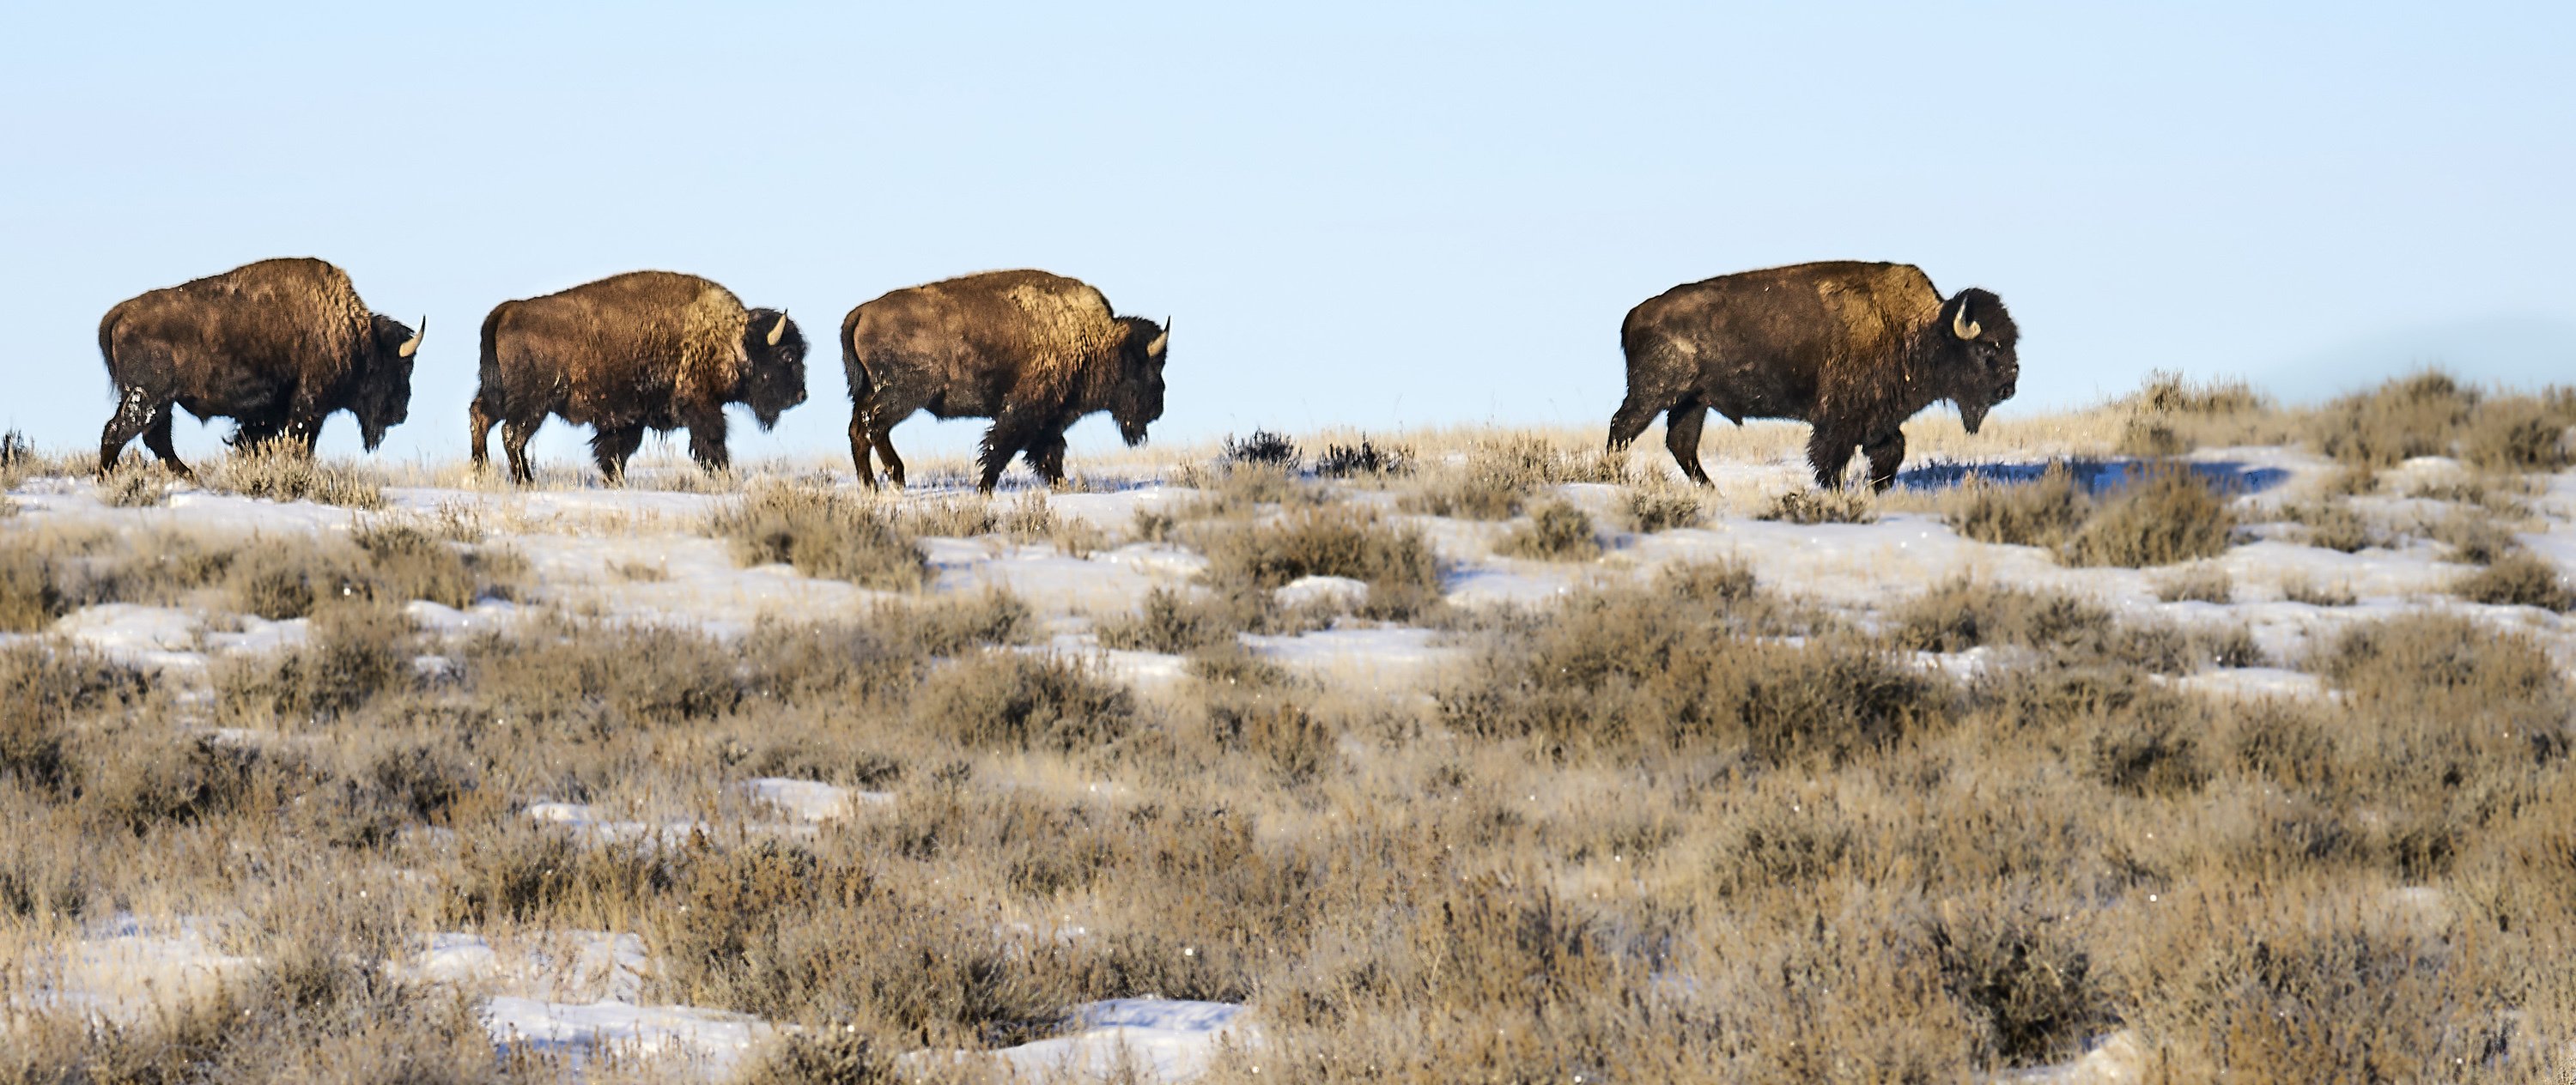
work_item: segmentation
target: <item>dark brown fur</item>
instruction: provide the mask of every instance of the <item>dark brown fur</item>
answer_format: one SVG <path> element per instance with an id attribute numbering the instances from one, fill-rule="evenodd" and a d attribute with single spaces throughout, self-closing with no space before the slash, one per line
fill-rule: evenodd
<path id="1" fill-rule="evenodd" d="M 645 430 L 689 429 L 693 457 L 710 471 L 727 468 L 725 405 L 746 403 L 764 430 L 805 398 L 804 339 L 783 312 L 746 309 L 730 291 L 701 277 L 650 270 L 624 274 L 538 298 L 506 302 L 492 309 L 482 327 L 479 389 L 471 407 L 471 461 L 487 463 L 486 437 L 495 422 L 504 425 L 503 442 L 514 480 L 533 481 L 525 445 L 549 414 L 594 428 L 593 452 L 600 470 L 612 482 L 620 479 Z"/>
<path id="2" fill-rule="evenodd" d="M 1107 409 L 1130 446 L 1143 443 L 1148 425 L 1162 415 L 1167 332 L 1150 320 L 1115 316 L 1103 294 L 1078 280 L 1031 269 L 978 274 L 891 292 L 854 308 L 842 322 L 841 341 L 854 413 L 848 434 L 860 479 L 875 485 L 869 449 L 882 456 L 893 485 L 904 485 L 904 465 L 889 442 L 891 428 L 921 409 L 941 418 L 983 417 L 995 420 L 982 443 L 980 487 L 990 492 L 1010 459 L 1020 454 L 1047 483 L 1063 481 L 1064 432 L 1081 416 Z"/>
<path id="3" fill-rule="evenodd" d="M 222 416 L 235 421 L 234 444 L 256 443 L 284 434 L 310 455 L 328 415 L 346 409 L 359 419 L 366 449 L 375 450 L 389 429 L 406 419 L 417 334 L 397 321 L 370 313 L 341 269 L 316 258 L 271 259 L 135 297 L 115 306 L 100 320 L 99 346 L 120 404 L 101 435 L 100 471 L 109 470 L 126 444 L 138 436 L 172 471 L 192 475 L 172 447 L 173 404 L 202 420 Z"/>
<path id="4" fill-rule="evenodd" d="M 1900 424 L 1937 400 L 1953 401 L 1972 435 L 1991 406 L 2014 395 L 2017 378 L 2017 329 L 1996 296 L 1972 287 L 1945 301 L 1920 269 L 1906 264 L 1825 262 L 1747 272 L 1680 286 L 1632 308 L 1621 328 L 1629 391 L 1610 424 L 1609 447 L 1626 448 L 1659 413 L 1667 413 L 1667 446 L 1689 478 L 1709 483 L 1696 453 L 1705 411 L 1713 409 L 1739 425 L 1747 418 L 1788 418 L 1813 425 L 1808 457 L 1820 487 L 1836 488 L 1856 446 L 1867 454 L 1873 488 L 1890 486 L 1905 452 Z"/>

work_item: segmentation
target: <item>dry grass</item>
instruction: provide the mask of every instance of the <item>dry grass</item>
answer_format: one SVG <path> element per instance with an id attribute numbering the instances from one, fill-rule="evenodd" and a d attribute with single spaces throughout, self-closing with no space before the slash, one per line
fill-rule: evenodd
<path id="1" fill-rule="evenodd" d="M 2225 501 L 2199 474 L 2184 468 L 2159 468 L 2129 482 L 2113 497 L 2100 503 L 2083 525 L 2057 549 L 2061 559 L 2071 565 L 2141 567 L 2166 565 L 2217 556 L 2228 547 L 2237 522 Z"/>
<path id="2" fill-rule="evenodd" d="M 2211 563 L 2185 565 L 2156 578 L 2152 583 L 2158 599 L 2164 602 L 2198 601 L 2223 605 L 2232 602 L 2234 591 L 2233 577 L 2221 566 Z"/>
<path id="3" fill-rule="evenodd" d="M 1528 523 L 1508 532 L 1495 548 L 1498 554 L 1549 561 L 1588 561 L 1600 556 L 1601 549 L 1590 516 L 1571 503 L 1560 499 L 1547 502 L 1533 509 Z"/>
<path id="4" fill-rule="evenodd" d="M 2576 424 L 2576 389 L 2553 387 L 2531 395 L 2494 395 L 2461 383 L 2437 370 L 2389 381 L 2376 389 L 2339 398 L 2317 412 L 2310 423 L 2311 440 L 2323 454 L 2357 467 L 2380 468 L 2417 456 L 2452 456 L 2495 471 L 2553 471 L 2576 462 L 2576 451 L 2566 438 L 2569 427 Z"/>
<path id="5" fill-rule="evenodd" d="M 283 502 L 304 500 L 362 510 L 383 508 L 382 483 L 371 470 L 352 464 L 309 457 L 291 441 L 281 440 L 231 450 L 200 472 L 205 485 L 212 491 Z"/>
<path id="6" fill-rule="evenodd" d="M 309 612 L 311 639 L 284 654 L 224 658 L 203 690 L 45 640 L 0 646 L 0 1029 L 0 1081 L 564 1080 L 575 1068 L 539 1052 L 496 1061 L 471 990 L 407 981 L 398 967 L 425 932 L 633 931 L 656 961 L 638 1001 L 741 1011 L 802 1030 L 755 1057 L 749 1081 L 979 1079 L 978 1064 L 895 1064 L 902 1051 L 988 1048 L 1052 1035 L 1069 1004 L 1147 994 L 1248 1002 L 1262 1041 L 1219 1054 L 1207 1081 L 1985 1081 L 2074 1057 L 2090 1039 L 2128 1032 L 2147 1081 L 2551 1081 L 2576 1030 L 2576 783 L 2568 769 L 2576 704 L 2554 619 L 2350 616 L 2301 660 L 2333 697 L 2233 697 L 2155 676 L 2263 662 L 2242 625 L 2179 631 L 2077 595 L 1966 579 L 1851 614 L 1819 612 L 1733 563 L 1682 565 L 1528 607 L 1439 613 L 1456 664 L 1406 688 L 1306 677 L 1240 648 L 1237 634 L 1303 624 L 1269 593 L 1302 575 L 1352 576 L 1416 615 L 1439 610 L 1440 567 L 1422 531 L 1365 507 L 1391 499 L 1358 486 L 1246 478 L 1240 492 L 1286 495 L 1156 527 L 1208 553 L 1208 577 L 1097 626 L 1104 642 L 1186 655 L 1186 677 L 1132 689 L 1093 663 L 1031 649 L 1063 628 L 1013 596 L 898 595 L 832 622 L 767 621 L 736 637 L 536 611 L 502 631 L 439 639 L 400 621 L 401 601 L 513 590 L 512 562 L 479 525 L 385 524 L 353 535 L 239 540 L 68 528 L 31 515 L 0 526 L 0 600 L 40 616 L 111 597 Z M 34 963 L 110 916 L 221 918 L 223 949 L 260 962 L 158 1012 L 104 1022 L 27 1002 L 46 982 Z M 2155 495 L 2149 479 L 2101 499 L 2034 486 L 1962 489 L 1961 530 L 2157 557 L 2194 549 L 2141 525 L 2165 516 L 2221 524 L 2205 490 Z M 779 554 L 916 530 L 888 507 L 756 480 L 729 520 Z M 816 826 L 784 823 L 736 790 L 761 775 L 888 791 L 892 800 Z M 658 842 L 604 840 L 527 816 L 535 801 L 586 802 L 615 818 L 705 826 Z M 2160 596 L 2225 600 L 2234 588 L 2216 565 L 2182 563 L 2152 576 Z M 955 514 L 1034 539 L 1063 529 L 1024 497 Z M 2519 577 L 2518 548 L 2466 527 L 2449 543 Z M 1981 647 L 1982 668 L 1963 679 L 1911 655 Z M 1545 486 L 1497 468 L 1494 485 L 1543 508 Z M 583 1073 L 653 1079 L 658 1068 L 592 1063 Z M 1465 470 L 1425 437 L 1427 476 Z"/>
<path id="7" fill-rule="evenodd" d="M 1755 514 L 1756 518 L 1806 525 L 1833 523 L 1865 524 L 1874 522 L 1878 516 L 1873 496 L 1856 490 L 1841 489 L 1826 491 L 1797 489 L 1781 493 L 1766 508 Z"/>
<path id="8" fill-rule="evenodd" d="M 2576 611 L 2576 590 L 2569 586 L 2568 577 L 2551 562 L 2525 551 L 2518 550 L 2492 559 L 2485 568 L 2461 577 L 2451 585 L 2451 593 L 2463 599 L 2484 604 L 2538 607 L 2562 614 Z"/>
<path id="9" fill-rule="evenodd" d="M 764 483 L 751 489 L 740 501 L 712 515 L 706 527 L 709 534 L 730 541 L 736 560 L 746 565 L 785 563 L 807 576 L 845 580 L 864 587 L 892 590 L 916 589 L 928 580 L 927 562 L 906 525 L 884 505 L 834 489 L 783 483 Z"/>

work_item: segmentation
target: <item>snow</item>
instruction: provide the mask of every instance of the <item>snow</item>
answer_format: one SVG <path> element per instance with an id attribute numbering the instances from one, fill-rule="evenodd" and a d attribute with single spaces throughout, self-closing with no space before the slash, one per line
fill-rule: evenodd
<path id="1" fill-rule="evenodd" d="M 943 1057 L 959 1063 L 982 1057 L 1001 1063 L 1019 1079 L 1123 1080 L 1122 1072 L 1132 1070 L 1136 1081 L 1181 1082 L 1203 1075 L 1224 1046 L 1257 1047 L 1259 1031 L 1243 1020 L 1245 1008 L 1241 1005 L 1144 997 L 1093 1002 L 1072 1008 L 1067 1017 L 1068 1034 L 984 1053 L 952 1052 Z M 913 1065 L 942 1056 L 924 1052 L 907 1056 L 904 1061 Z"/>
<path id="2" fill-rule="evenodd" d="M 496 1045 L 513 1051 L 556 1058 L 577 1066 L 600 1056 L 653 1060 L 661 1070 L 685 1066 L 712 1080 L 729 1077 L 753 1052 L 777 1035 L 776 1027 L 746 1014 L 679 1005 L 643 1005 L 611 1000 L 583 1003 L 553 1002 L 519 996 L 496 996 L 487 1003 L 482 1018 Z"/>
<path id="3" fill-rule="evenodd" d="M 879 807 L 893 804 L 894 796 L 887 792 L 857 791 L 815 781 L 771 777 L 750 779 L 739 786 L 756 801 L 802 821 L 812 823 L 846 819 L 861 807 Z"/>
<path id="4" fill-rule="evenodd" d="M 2002 1074 L 1993 1079 L 1998 1085 L 2131 1085 L 2144 1079 L 2146 1055 L 2132 1033 L 2122 1030 L 2096 1039 L 2082 1056 L 2068 1063 Z"/>
<path id="5" fill-rule="evenodd" d="M 711 833 L 713 828 L 701 821 L 653 822 L 608 818 L 589 805 L 561 802 L 534 802 L 526 807 L 524 813 L 533 820 L 566 827 L 578 837 L 597 843 L 619 843 L 649 841 L 663 847 L 676 847 L 689 841 L 693 835 Z"/>
<path id="6" fill-rule="evenodd" d="M 307 623 L 302 619 L 274 622 L 247 615 L 236 616 L 239 632 L 219 632 L 208 629 L 209 617 L 204 611 L 126 603 L 111 603 L 81 608 L 58 619 L 52 631 L 74 642 L 99 651 L 112 659 L 140 668 L 203 672 L 212 654 L 223 652 L 268 652 L 302 644 Z"/>
<path id="7" fill-rule="evenodd" d="M 1365 582 L 1347 577 L 1310 575 L 1296 579 L 1273 591 L 1273 598 L 1281 606 L 1294 608 L 1317 604 L 1327 604 L 1347 609 L 1361 606 L 1368 597 L 1369 587 Z"/>
<path id="8" fill-rule="evenodd" d="M 211 922 L 193 916 L 154 925 L 123 912 L 60 951 L 41 951 L 3 972 L 9 1010 L 82 1013 L 100 1019 L 131 1021 L 211 992 L 230 974 L 260 964 L 258 958 L 224 953 L 210 941 Z"/>
<path id="9" fill-rule="evenodd" d="M 1239 639 L 1251 651 L 1284 666 L 1340 680 L 1367 682 L 1369 689 L 1408 684 L 1430 668 L 1458 656 L 1458 649 L 1435 646 L 1436 631 L 1404 626 L 1347 626 L 1291 636 L 1241 635 Z"/>

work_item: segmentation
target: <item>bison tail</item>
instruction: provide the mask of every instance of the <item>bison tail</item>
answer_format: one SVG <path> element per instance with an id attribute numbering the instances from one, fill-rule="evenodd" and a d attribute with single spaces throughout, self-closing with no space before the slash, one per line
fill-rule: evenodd
<path id="1" fill-rule="evenodd" d="M 98 341 L 103 360 L 113 381 L 117 369 L 114 345 L 115 333 L 121 318 L 123 305 L 112 308 L 103 316 L 98 329 Z"/>
<path id="2" fill-rule="evenodd" d="M 505 302 L 493 309 L 482 323 L 479 336 L 478 379 L 477 401 L 497 411 L 499 407 L 498 398 L 504 385 L 500 378 L 497 344 L 498 323 L 512 303 Z"/>

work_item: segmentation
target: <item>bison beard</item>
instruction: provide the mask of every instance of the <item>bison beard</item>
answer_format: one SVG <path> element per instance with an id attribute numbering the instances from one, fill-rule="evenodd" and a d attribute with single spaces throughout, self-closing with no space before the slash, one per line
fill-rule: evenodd
<path id="1" fill-rule="evenodd" d="M 693 458 L 709 471 L 729 467 L 724 408 L 730 402 L 747 404 L 765 430 L 804 399 L 804 337 L 783 311 L 746 309 L 730 291 L 700 277 L 664 272 L 635 272 L 534 299 L 504 302 L 491 311 L 482 327 L 479 389 L 470 409 L 472 462 L 488 463 L 486 439 L 494 424 L 503 425 L 503 445 L 515 481 L 534 481 L 525 446 L 548 415 L 594 427 L 593 456 L 606 479 L 617 482 L 647 430 L 689 429 Z"/>
<path id="2" fill-rule="evenodd" d="M 1881 491 L 1891 485 L 1904 456 L 1903 421 L 1938 400 L 1952 400 L 1973 435 L 1991 406 L 2014 395 L 2017 381 L 2017 328 L 1995 294 L 1972 287 L 1945 301 L 1921 271 L 1909 265 L 1827 262 L 1748 272 L 1679 286 L 1633 308 L 1621 327 L 1629 390 L 1611 423 L 1608 444 L 1613 451 L 1626 448 L 1660 412 L 1667 416 L 1667 446 L 1686 475 L 1702 485 L 1710 482 L 1696 455 L 1704 414 L 1713 409 L 1739 425 L 1747 418 L 1787 418 L 1813 425 L 1807 454 L 1819 486 L 1834 489 L 1857 446 L 1868 456 L 1870 484 Z"/>
<path id="3" fill-rule="evenodd" d="M 342 269 L 313 258 L 266 260 L 130 299 L 112 308 L 100 321 L 99 347 L 120 402 L 101 435 L 99 471 L 109 471 L 126 444 L 140 435 L 149 449 L 181 477 L 194 475 L 175 453 L 171 431 L 174 405 L 203 420 L 222 416 L 237 423 L 233 443 L 243 446 L 285 436 L 310 456 L 327 415 L 345 409 L 357 417 L 369 452 L 407 415 L 413 359 L 425 333 L 369 312 Z"/>
<path id="4" fill-rule="evenodd" d="M 905 467 L 890 442 L 890 429 L 917 411 L 928 410 L 937 418 L 992 418 L 979 458 L 981 490 L 991 492 L 1012 457 L 1021 456 L 1050 485 L 1064 480 L 1065 432 L 1079 417 L 1108 410 L 1130 446 L 1144 442 L 1149 424 L 1162 415 L 1168 328 L 1146 319 L 1115 316 L 1103 294 L 1078 280 L 1033 270 L 984 273 L 892 292 L 852 309 L 841 326 L 845 371 L 854 410 L 849 432 L 853 461 L 863 482 L 876 485 L 870 451 L 884 459 L 890 482 L 902 487 Z"/>

